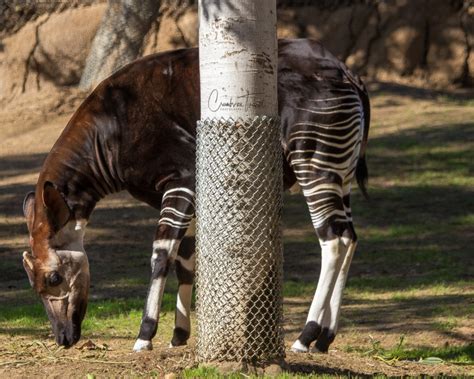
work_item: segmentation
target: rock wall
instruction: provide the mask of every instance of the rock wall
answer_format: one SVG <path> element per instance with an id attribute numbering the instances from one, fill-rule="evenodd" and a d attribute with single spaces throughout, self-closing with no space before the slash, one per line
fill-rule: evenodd
<path id="1" fill-rule="evenodd" d="M 319 40 L 331 51 L 355 71 L 370 79 L 403 82 L 430 87 L 441 88 L 455 86 L 474 87 L 474 0 L 348 0 L 302 1 L 297 6 L 286 6 L 278 9 L 278 37 L 283 38 L 302 38 L 307 37 Z M 177 10 L 168 6 L 163 6 L 160 30 L 151 30 L 144 44 L 144 52 L 147 54 L 164 50 L 198 45 L 198 23 L 196 6 L 190 6 Z M 282 4 L 298 4 L 298 1 L 282 1 Z"/>
<path id="2" fill-rule="evenodd" d="M 470 0 L 348 0 L 344 1 L 316 1 L 314 5 L 305 0 L 298 6 L 285 6 L 278 10 L 278 35 L 287 38 L 311 37 L 322 41 L 324 45 L 357 72 L 371 79 L 404 82 L 417 85 L 441 88 L 455 85 L 474 86 L 474 68 L 474 2 Z M 92 40 L 101 20 L 106 4 L 101 0 L 93 5 L 86 3 L 69 8 L 65 7 L 33 17 L 20 28 L 11 28 L 9 33 L 0 34 L 0 100 L 10 99 L 28 91 L 38 91 L 48 88 L 76 85 L 79 81 Z M 198 42 L 196 5 L 169 6 L 174 2 L 164 1 L 160 13 L 160 26 L 154 25 L 144 41 L 143 54 L 183 47 L 196 46 Z"/>
<path id="3" fill-rule="evenodd" d="M 315 11 L 313 7 L 303 7 L 292 10 L 288 9 L 280 12 L 280 34 L 288 37 L 305 36 L 318 39 L 334 53 L 357 72 L 368 77 L 385 80 L 403 79 L 423 81 L 432 86 L 442 87 L 454 84 L 469 86 L 473 85 L 474 56 L 471 51 L 474 43 L 474 3 L 470 1 L 430 0 L 389 0 L 385 1 L 371 1 L 348 5 L 341 5 L 336 9 Z"/>
<path id="4" fill-rule="evenodd" d="M 67 9 L 59 13 L 46 13 L 27 23 L 15 33 L 4 38 L 0 42 L 0 100 L 8 100 L 27 92 L 35 92 L 63 86 L 76 85 L 79 81 L 92 40 L 99 25 L 105 8 L 105 3 L 77 8 Z"/>

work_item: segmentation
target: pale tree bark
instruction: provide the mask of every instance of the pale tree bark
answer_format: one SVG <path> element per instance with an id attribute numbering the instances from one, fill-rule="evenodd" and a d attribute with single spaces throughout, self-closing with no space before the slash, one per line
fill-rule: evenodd
<path id="1" fill-rule="evenodd" d="M 99 28 L 93 41 L 80 82 L 80 88 L 84 89 L 88 89 L 110 75 L 124 65 L 137 58 L 143 43 L 144 37 L 149 30 L 153 21 L 157 19 L 160 5 L 160 0 L 109 0 L 108 5 Z"/>
<path id="2" fill-rule="evenodd" d="M 277 80 L 276 71 L 277 63 L 276 18 L 275 9 L 271 10 L 273 1 L 233 0 L 224 1 L 200 0 L 200 23 L 199 36 L 200 58 L 201 92 L 201 118 L 214 117 L 252 117 L 258 115 L 277 115 L 277 92 L 276 88 Z"/>
<path id="3" fill-rule="evenodd" d="M 198 337 L 197 354 L 201 361 L 225 360 L 249 362 L 280 358 L 284 352 L 281 330 L 281 298 L 282 254 L 280 228 L 282 169 L 280 137 L 277 103 L 277 63 L 276 8 L 275 0 L 201 0 L 199 4 L 200 28 L 199 33 L 201 97 L 201 120 L 198 124 L 197 153 L 197 292 Z"/>

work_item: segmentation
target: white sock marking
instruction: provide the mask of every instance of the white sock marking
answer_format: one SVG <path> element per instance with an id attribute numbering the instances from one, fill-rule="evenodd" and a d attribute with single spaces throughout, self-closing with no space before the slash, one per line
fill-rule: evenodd
<path id="1" fill-rule="evenodd" d="M 155 279 L 154 278 L 151 284 L 146 306 L 146 312 L 147 316 L 157 321 L 158 321 L 161 302 L 165 285 L 166 278 L 162 277 L 159 277 Z M 152 268 L 154 268 L 154 262 L 158 257 L 157 250 L 166 250 L 169 258 L 175 259 L 179 246 L 179 240 L 175 239 L 161 239 L 153 241 Z"/>
<path id="2" fill-rule="evenodd" d="M 152 345 L 151 341 L 144 340 L 140 339 L 137 339 L 134 345 L 133 350 L 133 351 L 137 352 L 149 350 L 152 350 Z"/>
<path id="3" fill-rule="evenodd" d="M 299 341 L 299 339 L 298 338 L 293 344 L 291 348 L 292 351 L 297 353 L 308 352 L 308 348 Z"/>
<path id="4" fill-rule="evenodd" d="M 316 291 L 309 311 L 306 323 L 314 321 L 320 324 L 322 320 L 322 310 L 329 306 L 329 303 L 342 261 L 343 256 L 339 250 L 339 238 L 328 241 L 320 241 L 322 251 L 321 270 Z"/>

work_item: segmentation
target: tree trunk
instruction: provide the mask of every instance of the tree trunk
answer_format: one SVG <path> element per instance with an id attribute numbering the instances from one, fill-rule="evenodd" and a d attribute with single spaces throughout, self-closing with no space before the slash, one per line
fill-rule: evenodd
<path id="1" fill-rule="evenodd" d="M 155 0 L 109 0 L 108 5 L 99 28 L 93 41 L 80 82 L 80 88 L 87 90 L 116 71 L 119 68 L 137 58 L 143 43 L 144 37 L 149 30 L 153 21 L 157 19 L 159 10 L 160 2 Z"/>
<path id="2" fill-rule="evenodd" d="M 200 0 L 200 28 L 199 32 L 201 96 L 201 120 L 198 124 L 197 153 L 197 296 L 198 335 L 197 354 L 201 361 L 225 360 L 230 361 L 265 361 L 283 356 L 283 341 L 281 331 L 281 298 L 282 252 L 280 225 L 282 174 L 282 163 L 277 103 L 277 53 L 275 0 Z"/>

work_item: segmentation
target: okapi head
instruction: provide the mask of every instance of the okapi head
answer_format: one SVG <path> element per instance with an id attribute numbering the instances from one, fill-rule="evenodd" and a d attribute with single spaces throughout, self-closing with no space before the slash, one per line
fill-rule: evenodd
<path id="1" fill-rule="evenodd" d="M 56 341 L 60 345 L 68 347 L 74 344 L 79 340 L 81 333 L 81 324 L 86 311 L 90 279 L 88 259 L 83 247 L 83 240 L 85 223 L 75 219 L 63 196 L 53 183 L 47 181 L 42 184 L 38 184 L 36 193 L 32 192 L 26 195 L 23 205 L 23 209 L 29 231 L 31 252 L 23 252 L 23 264 L 28 276 L 31 285 L 41 298 L 52 326 Z"/>

